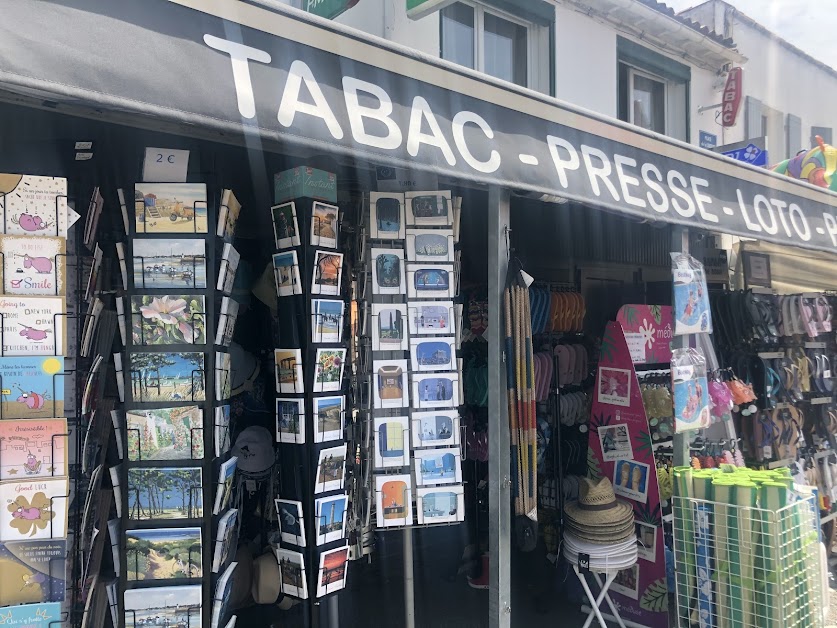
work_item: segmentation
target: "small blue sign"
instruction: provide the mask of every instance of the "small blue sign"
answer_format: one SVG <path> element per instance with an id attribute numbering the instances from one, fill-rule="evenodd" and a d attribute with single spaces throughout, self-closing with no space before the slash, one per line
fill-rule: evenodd
<path id="1" fill-rule="evenodd" d="M 699 144 L 701 148 L 708 149 L 714 149 L 717 145 L 717 135 L 704 131 L 699 131 Z"/>
<path id="2" fill-rule="evenodd" d="M 730 157 L 736 160 L 744 162 L 754 166 L 765 167 L 768 165 L 768 156 L 767 151 L 751 143 L 738 149 L 721 153 L 724 155 Z"/>

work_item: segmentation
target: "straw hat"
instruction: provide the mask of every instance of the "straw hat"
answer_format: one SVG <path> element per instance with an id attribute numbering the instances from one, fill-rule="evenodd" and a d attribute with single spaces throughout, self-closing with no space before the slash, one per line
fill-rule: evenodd
<path id="1" fill-rule="evenodd" d="M 580 484 L 579 501 L 566 503 L 564 515 L 567 528 L 578 538 L 592 542 L 605 543 L 621 542 L 634 533 L 634 515 L 632 505 L 622 501 L 617 501 L 611 482 L 605 477 L 598 480 L 583 477 Z"/>

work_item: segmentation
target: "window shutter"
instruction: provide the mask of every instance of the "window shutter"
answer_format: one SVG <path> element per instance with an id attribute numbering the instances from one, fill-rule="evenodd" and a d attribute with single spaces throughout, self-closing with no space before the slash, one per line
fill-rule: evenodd
<path id="1" fill-rule="evenodd" d="M 762 102 L 759 100 L 748 95 L 745 100 L 745 139 L 748 140 L 760 137 L 762 136 Z"/>
<path id="2" fill-rule="evenodd" d="M 800 118 L 792 114 L 787 114 L 787 147 L 788 157 L 793 157 L 803 148 L 802 143 L 802 122 Z"/>
<path id="3" fill-rule="evenodd" d="M 811 129 L 810 148 L 817 146 L 816 137 L 818 134 L 823 140 L 827 144 L 832 144 L 832 130 L 830 127 L 814 126 Z"/>

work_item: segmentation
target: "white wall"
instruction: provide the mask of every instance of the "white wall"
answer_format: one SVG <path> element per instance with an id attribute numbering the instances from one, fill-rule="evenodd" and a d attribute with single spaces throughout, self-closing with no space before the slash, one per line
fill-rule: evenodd
<path id="1" fill-rule="evenodd" d="M 362 0 L 357 5 L 338 17 L 335 21 L 345 25 L 398 43 L 432 56 L 438 57 L 440 53 L 440 28 L 438 11 L 418 20 L 411 20 L 406 13 L 406 2 L 402 0 Z"/>

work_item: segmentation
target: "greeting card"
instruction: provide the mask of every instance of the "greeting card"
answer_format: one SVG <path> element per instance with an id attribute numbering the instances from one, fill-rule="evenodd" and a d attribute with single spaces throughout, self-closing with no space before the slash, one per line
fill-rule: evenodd
<path id="1" fill-rule="evenodd" d="M 67 182 L 65 178 L 11 174 L 0 174 L 0 223 L 3 233 L 23 235 L 47 235 L 67 237 L 67 230 L 80 216 L 67 205 Z"/>
<path id="2" fill-rule="evenodd" d="M 59 356 L 53 357 L 0 357 L 0 391 L 2 395 L 0 402 L 0 418 L 5 419 L 30 418 L 46 418 L 64 415 L 64 358 Z"/>
<path id="3" fill-rule="evenodd" d="M 48 478 L 36 480 L 0 482 L 0 541 L 36 540 L 47 539 L 57 540 L 66 537 L 67 524 L 69 485 L 67 478 Z"/>
<path id="4" fill-rule="evenodd" d="M 66 540 L 41 540 L 37 541 L 17 541 L 0 544 L 0 604 L 5 605 L 39 603 L 46 602 L 59 602 L 65 599 L 65 564 L 67 545 Z"/>
<path id="5" fill-rule="evenodd" d="M 58 356 L 67 354 L 66 337 L 67 309 L 65 299 L 61 297 L 31 297 L 6 295 L 0 298 L 0 318 L 3 330 L 2 355 L 49 355 Z"/>
<path id="6" fill-rule="evenodd" d="M 68 431 L 67 420 L 63 418 L 47 419 L 15 420 L 0 421 L 0 480 L 20 480 L 56 476 L 67 476 L 68 460 L 67 450 L 68 440 Z"/>
<path id="7" fill-rule="evenodd" d="M 33 238 L 7 235 L 0 237 L 0 257 L 2 264 L 0 270 L 4 294 L 61 296 L 65 294 L 66 251 L 64 238 L 54 237 L 43 237 Z"/>

